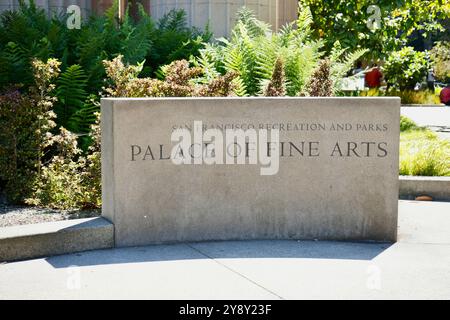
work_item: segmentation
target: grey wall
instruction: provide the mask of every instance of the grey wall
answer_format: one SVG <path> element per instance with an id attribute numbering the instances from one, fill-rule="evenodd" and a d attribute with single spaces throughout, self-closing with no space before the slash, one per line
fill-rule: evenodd
<path id="1" fill-rule="evenodd" d="M 170 10 L 176 8 L 181 8 L 185 10 L 187 14 L 189 25 L 204 28 L 209 21 L 210 27 L 216 37 L 228 36 L 230 30 L 234 24 L 235 20 L 236 11 L 243 6 L 245 6 L 253 10 L 260 19 L 269 23 L 276 29 L 289 21 L 295 20 L 297 15 L 297 0 L 197 0 L 151 0 L 150 10 L 151 14 L 157 19 Z"/>
<path id="2" fill-rule="evenodd" d="M 397 233 L 398 192 L 399 188 L 398 167 L 400 98 L 201 98 L 123 99 L 102 99 L 102 156 L 103 216 L 114 223 L 116 246 L 126 246 L 165 242 L 240 239 L 318 239 L 395 241 Z M 287 149 L 280 159 L 279 171 L 276 175 L 260 176 L 260 165 L 205 165 L 176 165 L 166 159 L 172 145 L 170 138 L 174 126 L 191 125 L 196 120 L 208 125 L 251 124 L 257 127 L 267 124 L 283 124 L 286 130 L 280 131 L 280 140 L 297 144 L 315 142 L 318 149 L 311 157 L 306 150 L 303 155 L 295 151 L 290 155 Z M 322 123 L 325 130 L 311 130 L 293 124 L 307 124 Z M 142 146 L 141 157 L 131 158 L 131 145 Z M 153 154 L 142 157 L 148 146 L 152 146 Z M 165 148 L 161 159 L 160 144 Z M 340 152 L 334 151 L 338 142 Z M 380 143 L 384 151 L 377 148 Z"/>
<path id="3" fill-rule="evenodd" d="M 91 9 L 91 0 L 35 0 L 35 3 L 39 6 L 45 9 L 49 12 L 55 12 L 59 13 L 62 12 L 66 13 L 67 7 L 73 4 L 80 6 L 81 11 L 84 16 L 88 15 Z M 0 12 L 6 10 L 13 10 L 19 8 L 19 0 L 0 0 Z"/>

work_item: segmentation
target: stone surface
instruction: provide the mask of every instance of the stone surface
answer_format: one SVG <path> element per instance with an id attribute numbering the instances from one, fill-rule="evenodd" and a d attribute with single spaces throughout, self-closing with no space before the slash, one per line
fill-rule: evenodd
<path id="1" fill-rule="evenodd" d="M 396 98 L 207 98 L 122 99 L 102 99 L 102 145 L 103 215 L 114 223 L 116 246 L 127 246 L 166 242 L 219 240 L 232 239 L 314 239 L 395 241 L 397 232 L 398 154 L 400 100 Z M 294 149 L 286 150 L 280 160 L 279 173 L 271 176 L 260 176 L 260 165 L 175 165 L 169 160 L 159 160 L 168 156 L 173 145 L 170 139 L 173 128 L 192 125 L 194 121 L 202 121 L 204 125 L 254 125 L 257 129 L 261 125 L 283 125 L 285 129 L 280 131 L 280 141 L 300 146 L 303 141 L 307 145 L 317 142 L 319 157 L 305 149 L 303 156 Z M 146 151 L 149 145 L 152 152 L 143 151 L 133 162 L 132 149 L 133 144 Z M 313 124 L 326 129 L 312 130 Z"/>
<path id="2" fill-rule="evenodd" d="M 418 196 L 431 196 L 435 200 L 450 200 L 450 177 L 433 177 L 411 176 L 400 176 L 400 188 L 399 194 L 401 198 L 413 199 Z"/>
<path id="3" fill-rule="evenodd" d="M 100 217 L 98 218 L 92 218 L 51 222 L 29 225 L 16 226 L 0 228 L 0 261 L 6 261 L 26 259 L 51 255 L 55 255 L 80 251 L 97 249 L 110 248 L 114 246 L 114 238 L 113 224 Z"/>
<path id="4" fill-rule="evenodd" d="M 439 201 L 430 202 L 410 201 L 400 200 L 399 205 L 400 214 L 399 217 L 399 223 L 398 240 L 401 242 L 431 244 L 446 244 L 450 245 L 450 202 L 437 202 Z"/>
<path id="5" fill-rule="evenodd" d="M 12 263 L 0 264 L 0 299 L 232 299 L 450 299 L 450 203 L 432 202 L 399 201 L 399 238 L 397 244 L 314 241 L 242 241 L 216 242 L 108 249 Z"/>

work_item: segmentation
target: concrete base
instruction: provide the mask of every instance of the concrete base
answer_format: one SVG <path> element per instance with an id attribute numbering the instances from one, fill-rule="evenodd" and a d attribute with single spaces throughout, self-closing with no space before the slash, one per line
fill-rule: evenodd
<path id="1" fill-rule="evenodd" d="M 450 177 L 431 177 L 409 176 L 400 176 L 400 187 L 399 194 L 400 198 L 413 200 L 416 196 L 420 196 L 424 195 L 431 196 L 435 200 L 450 200 Z"/>
<path id="2" fill-rule="evenodd" d="M 314 241 L 238 241 L 180 244 L 101 250 L 27 261 L 0 264 L 0 299 L 450 299 L 450 203 L 399 201 L 399 242 L 393 244 Z"/>
<path id="3" fill-rule="evenodd" d="M 114 247 L 114 229 L 112 224 L 101 217 L 97 218 L 80 219 L 46 223 L 0 228 L 0 261 L 6 261 L 27 259 L 45 256 L 62 254 L 88 250 L 110 248 Z"/>

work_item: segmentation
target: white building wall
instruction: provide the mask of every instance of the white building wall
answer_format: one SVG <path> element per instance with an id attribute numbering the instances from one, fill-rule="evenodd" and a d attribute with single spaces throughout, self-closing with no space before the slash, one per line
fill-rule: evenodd
<path id="1" fill-rule="evenodd" d="M 216 37 L 228 36 L 230 30 L 234 24 L 237 10 L 243 6 L 247 7 L 255 12 L 258 18 L 271 24 L 276 29 L 288 21 L 294 21 L 297 13 L 296 8 L 297 0 L 152 0 L 150 6 L 150 11 L 153 18 L 158 19 L 172 9 L 185 9 L 189 25 L 204 28 L 208 21 L 211 29 Z"/>
<path id="2" fill-rule="evenodd" d="M 90 12 L 91 6 L 91 0 L 35 0 L 35 4 L 43 8 L 48 12 L 65 13 L 67 9 L 67 7 L 73 4 L 80 6 L 81 12 L 83 16 L 88 16 Z M 19 0 L 0 0 L 0 12 L 7 10 L 19 9 Z"/>
<path id="3" fill-rule="evenodd" d="M 150 2 L 150 15 L 157 20 L 172 9 L 184 9 L 187 15 L 188 25 L 197 27 L 202 29 L 209 23 L 210 28 L 214 33 L 215 37 L 228 36 L 231 29 L 235 22 L 235 17 L 237 10 L 244 6 L 248 7 L 255 12 L 258 18 L 271 24 L 276 30 L 287 22 L 295 20 L 297 15 L 297 0 L 146 0 Z M 85 18 L 91 11 L 91 0 L 35 0 L 36 4 L 50 12 L 66 12 L 67 7 L 72 4 L 76 4 L 80 6 L 82 14 Z M 0 11 L 18 8 L 18 0 L 0 0 Z"/>

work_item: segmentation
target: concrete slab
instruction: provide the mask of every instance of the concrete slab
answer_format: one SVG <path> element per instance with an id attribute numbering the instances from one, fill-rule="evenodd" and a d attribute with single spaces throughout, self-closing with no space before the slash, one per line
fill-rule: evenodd
<path id="1" fill-rule="evenodd" d="M 399 227 L 398 238 L 400 242 L 431 244 L 441 244 L 450 245 L 450 202 L 432 202 L 410 201 L 399 201 L 399 210 L 402 214 L 399 217 Z"/>
<path id="2" fill-rule="evenodd" d="M 263 257 L 248 259 L 224 257 L 224 250 L 235 257 L 239 257 L 251 247 L 256 248 L 252 244 L 241 242 L 232 245 L 225 243 L 214 246 L 200 244 L 195 247 L 234 271 L 270 290 L 285 299 L 426 299 L 430 298 L 439 299 L 450 299 L 450 246 L 397 243 L 387 248 L 372 259 L 345 259 L 346 253 L 352 251 L 362 251 L 364 255 L 369 252 L 376 252 L 379 248 L 377 244 L 340 244 L 325 242 L 312 243 L 307 241 L 298 243 L 290 242 L 267 243 L 266 246 L 282 246 L 293 253 L 290 258 Z M 323 253 L 329 253 L 334 251 L 334 258 L 324 258 Z M 268 249 L 263 246 L 255 245 L 264 252 Z M 313 255 L 307 252 L 314 251 Z"/>
<path id="3" fill-rule="evenodd" d="M 414 200 L 416 196 L 427 195 L 432 196 L 434 200 L 441 201 L 450 201 L 450 177 L 440 177 L 418 176 L 400 176 L 399 179 L 400 184 L 399 187 L 399 197 L 402 199 L 407 199 Z"/>
<path id="4" fill-rule="evenodd" d="M 399 242 L 393 244 L 308 241 L 240 241 L 196 243 L 101 250 L 19 262 L 0 264 L 0 299 L 207 299 L 390 299 L 450 299 L 450 203 L 399 201 Z"/>
<path id="5" fill-rule="evenodd" d="M 4 264 L 0 266 L 0 299 L 163 299 L 199 299 L 207 297 L 215 299 L 233 299 L 237 297 L 244 299 L 273 299 L 278 297 L 219 264 L 186 245 L 166 245 L 143 247 L 93 251 L 76 254 Z"/>
<path id="6" fill-rule="evenodd" d="M 114 227 L 110 222 L 101 217 L 93 218 L 69 220 L 36 224 L 24 225 L 0 228 L 0 261 L 6 261 L 26 259 L 45 256 L 69 253 L 88 250 L 110 248 L 114 247 Z"/>

